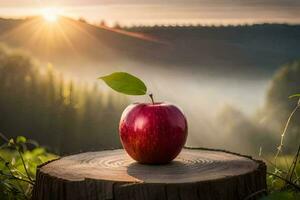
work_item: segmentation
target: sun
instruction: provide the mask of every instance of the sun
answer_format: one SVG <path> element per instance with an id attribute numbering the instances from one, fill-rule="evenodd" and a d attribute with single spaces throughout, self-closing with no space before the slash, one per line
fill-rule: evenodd
<path id="1" fill-rule="evenodd" d="M 52 23 L 57 21 L 60 14 L 61 14 L 61 10 L 57 8 L 45 8 L 41 10 L 41 13 L 45 21 L 50 22 Z"/>

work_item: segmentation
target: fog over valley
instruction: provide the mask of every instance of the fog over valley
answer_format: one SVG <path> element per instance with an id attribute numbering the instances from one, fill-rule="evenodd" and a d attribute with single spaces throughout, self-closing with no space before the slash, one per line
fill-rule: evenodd
<path id="1" fill-rule="evenodd" d="M 112 91 L 96 78 L 116 71 L 125 71 L 133 74 L 144 80 L 150 93 L 154 93 L 154 99 L 159 102 L 164 101 L 171 102 L 179 106 L 187 116 L 189 124 L 189 134 L 187 146 L 200 146 L 220 148 L 224 148 L 256 154 L 261 146 L 266 145 L 266 140 L 262 139 L 270 133 L 277 141 L 280 130 L 273 132 L 270 127 L 264 125 L 264 114 L 261 114 L 267 102 L 267 93 L 270 89 L 273 77 L 277 70 L 283 65 L 299 58 L 300 46 L 300 25 L 269 24 L 232 26 L 175 26 L 133 27 L 127 28 L 117 27 L 111 28 L 104 25 L 95 26 L 85 22 L 62 17 L 57 24 L 46 24 L 38 17 L 20 20 L 6 19 L 0 19 L 0 40 L 5 46 L 22 51 L 36 60 L 38 65 L 46 71 L 50 63 L 57 72 L 79 84 L 97 85 L 97 90 L 110 94 L 127 102 L 122 104 L 121 108 L 132 102 L 150 102 L 149 96 L 128 97 L 124 98 Z M 109 130 L 109 134 L 117 135 L 118 119 L 114 118 L 113 131 Z M 257 138 L 253 143 L 249 145 L 250 138 Z M 117 111 L 113 111 L 115 116 L 122 115 Z M 256 131 L 255 136 L 247 133 Z"/>

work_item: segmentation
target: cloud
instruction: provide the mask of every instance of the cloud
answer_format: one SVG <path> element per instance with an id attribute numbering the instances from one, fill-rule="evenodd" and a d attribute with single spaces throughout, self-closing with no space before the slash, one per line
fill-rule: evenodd
<path id="1" fill-rule="evenodd" d="M 0 2 L 0 6 L 25 6 L 48 5 L 56 5 L 73 6 L 86 5 L 84 6 L 93 5 L 149 5 L 147 4 L 156 5 L 167 5 L 171 6 L 178 5 L 183 5 L 190 6 L 188 5 L 209 6 L 255 6 L 278 7 L 288 7 L 295 6 L 300 7 L 300 0 L 163 0 L 165 1 L 159 0 L 5 0 Z"/>
<path id="2" fill-rule="evenodd" d="M 38 10 L 39 7 L 54 6 L 63 7 L 66 12 L 67 16 L 75 17 L 83 17 L 90 21 L 95 22 L 101 19 L 116 21 L 127 24 L 138 23 L 148 23 L 152 24 L 154 21 L 158 23 L 174 22 L 179 23 L 189 22 L 198 23 L 214 23 L 229 24 L 252 23 L 262 23 L 266 22 L 273 23 L 300 23 L 300 0 L 163 0 L 74 0 L 0 0 L 0 6 L 1 15 L 12 17 L 16 15 L 20 16 L 33 15 L 32 9 Z"/>

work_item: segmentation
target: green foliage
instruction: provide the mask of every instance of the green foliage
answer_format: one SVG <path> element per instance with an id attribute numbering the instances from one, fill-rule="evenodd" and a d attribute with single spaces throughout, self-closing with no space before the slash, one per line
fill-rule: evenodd
<path id="1" fill-rule="evenodd" d="M 300 95 L 300 94 L 295 94 L 288 97 L 291 98 L 298 97 L 299 99 Z"/>
<path id="2" fill-rule="evenodd" d="M 98 78 L 101 79 L 110 87 L 116 91 L 122 93 L 129 95 L 142 95 L 146 94 L 147 90 L 147 89 L 144 83 L 138 78 L 128 73 L 124 72 L 116 72 L 109 75 L 101 77 Z"/>
<path id="3" fill-rule="evenodd" d="M 16 142 L 19 143 L 26 143 L 27 140 L 26 137 L 22 136 L 18 136 L 16 139 Z"/>
<path id="4" fill-rule="evenodd" d="M 75 82 L 66 78 L 61 74 L 54 70 L 50 63 L 47 67 L 37 66 L 31 58 L 21 53 L 9 50 L 1 46 L 0 47 L 0 131 L 11 137 L 15 137 L 21 133 L 28 137 L 38 141 L 42 144 L 52 148 L 51 150 L 57 153 L 69 153 L 82 150 L 90 150 L 121 147 L 117 132 L 120 115 L 127 104 L 127 100 L 124 96 L 110 92 L 104 92 L 99 89 L 97 85 Z M 25 138 L 19 138 L 21 142 Z"/>
<path id="5" fill-rule="evenodd" d="M 5 136 L 1 135 L 4 142 L 1 146 L 0 153 L 0 199 L 6 200 L 25 199 L 30 199 L 32 192 L 33 185 L 35 184 L 35 180 L 36 170 L 37 166 L 47 161 L 57 158 L 57 156 L 49 153 L 43 148 L 35 145 L 37 143 L 27 139 L 23 136 L 19 136 L 16 138 L 7 139 Z M 31 146 L 31 148 L 28 147 Z"/>
<path id="6" fill-rule="evenodd" d="M 261 200 L 299 200 L 300 198 L 300 193 L 296 193 L 292 191 L 283 191 L 281 192 L 276 192 L 272 193 L 269 195 L 260 199 Z"/>
<path id="7" fill-rule="evenodd" d="M 277 157 L 276 166 L 275 163 L 270 161 L 275 157 L 268 157 L 267 162 L 268 160 L 268 171 L 273 173 L 271 174 L 267 175 L 267 181 L 269 190 L 272 191 L 281 191 L 290 187 L 284 180 L 284 179 L 291 180 L 291 182 L 300 187 L 300 181 L 299 177 L 300 171 L 300 164 L 298 163 L 295 167 L 295 168 L 291 178 L 291 167 L 293 163 L 295 156 L 289 155 L 283 155 L 285 156 L 281 156 Z M 281 177 L 282 178 L 278 178 L 277 176 Z M 272 175 L 272 174 L 274 174 L 276 175 Z"/>

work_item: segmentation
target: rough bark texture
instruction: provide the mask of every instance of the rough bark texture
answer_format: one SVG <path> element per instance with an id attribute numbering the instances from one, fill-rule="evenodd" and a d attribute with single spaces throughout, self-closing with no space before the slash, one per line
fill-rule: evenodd
<path id="1" fill-rule="evenodd" d="M 178 157 L 172 163 L 165 165 L 142 165 L 135 162 L 122 150 L 109 150 L 97 152 L 91 152 L 68 156 L 46 163 L 39 167 L 37 171 L 37 179 L 33 194 L 33 200 L 107 200 L 111 199 L 120 200 L 191 200 L 195 199 L 202 200 L 246 200 L 259 199 L 266 191 L 266 165 L 261 161 L 255 160 L 250 157 L 224 151 L 220 150 L 200 149 L 184 149 Z"/>

